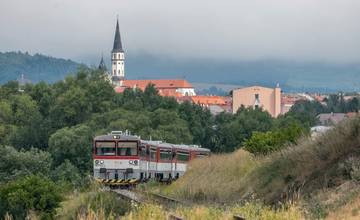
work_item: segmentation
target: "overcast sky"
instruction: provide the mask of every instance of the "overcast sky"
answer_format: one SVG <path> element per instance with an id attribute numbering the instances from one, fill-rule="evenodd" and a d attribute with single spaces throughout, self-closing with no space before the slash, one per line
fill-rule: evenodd
<path id="1" fill-rule="evenodd" d="M 203 59 L 236 60 L 281 59 L 287 59 L 301 61 L 360 62 L 360 0 L 196 0 L 38 0 L 0 0 L 0 51 L 22 50 L 32 53 L 38 52 L 52 56 L 68 58 L 83 61 L 84 57 L 103 54 L 109 56 L 113 41 L 116 18 L 118 13 L 123 45 L 126 52 L 134 55 L 143 53 L 180 59 L 189 59 L 196 58 Z"/>

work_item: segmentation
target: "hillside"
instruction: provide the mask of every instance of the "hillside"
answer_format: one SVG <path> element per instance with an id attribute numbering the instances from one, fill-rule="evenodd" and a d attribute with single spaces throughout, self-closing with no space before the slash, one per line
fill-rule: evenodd
<path id="1" fill-rule="evenodd" d="M 199 160 L 192 163 L 187 173 L 179 180 L 167 188 L 164 192 L 177 198 L 198 203 L 232 204 L 255 199 L 269 205 L 283 204 L 288 202 L 299 205 L 310 217 L 315 218 L 333 217 L 337 211 L 346 210 L 359 206 L 360 192 L 360 147 L 360 117 L 341 124 L 315 140 L 303 139 L 296 145 L 290 146 L 286 149 L 267 156 L 255 157 L 246 151 L 240 150 L 231 154 L 215 155 L 208 159 Z M 358 211 L 354 210 L 352 215 L 359 215 Z M 350 212 L 343 211 L 347 216 Z"/>
<path id="2" fill-rule="evenodd" d="M 4 53 L 0 52 L 0 84 L 6 83 L 6 82 L 20 78 L 21 74 L 24 74 L 26 79 L 28 79 L 33 82 L 43 81 L 52 82 L 63 79 L 65 75 L 70 73 L 74 73 L 80 65 L 80 64 L 70 60 L 61 59 L 43 55 L 39 54 L 31 55 L 27 53 L 17 52 L 6 52 Z"/>

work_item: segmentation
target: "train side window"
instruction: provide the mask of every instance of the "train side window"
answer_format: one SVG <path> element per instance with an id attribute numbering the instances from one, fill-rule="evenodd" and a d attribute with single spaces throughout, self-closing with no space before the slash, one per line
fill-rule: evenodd
<path id="1" fill-rule="evenodd" d="M 117 151 L 118 156 L 136 156 L 137 154 L 137 142 L 118 142 L 118 153 Z"/>
<path id="2" fill-rule="evenodd" d="M 196 156 L 196 158 L 203 158 L 208 156 L 208 154 L 204 153 L 197 153 Z"/>
<path id="3" fill-rule="evenodd" d="M 189 152 L 184 152 L 180 151 L 178 152 L 177 152 L 176 156 L 178 161 L 189 161 L 190 155 L 189 157 Z"/>
<path id="4" fill-rule="evenodd" d="M 160 150 L 160 159 L 163 160 L 171 160 L 171 155 L 172 155 L 171 151 L 167 150 Z"/>
<path id="5" fill-rule="evenodd" d="M 115 142 L 96 142 L 96 155 L 105 156 L 114 156 L 115 154 L 116 149 L 115 148 Z"/>
<path id="6" fill-rule="evenodd" d="M 151 149 L 150 152 L 150 156 L 151 160 L 156 160 L 156 150 L 155 149 Z"/>
<path id="7" fill-rule="evenodd" d="M 146 147 L 145 146 L 141 146 L 140 149 L 140 156 L 144 158 L 146 157 Z"/>

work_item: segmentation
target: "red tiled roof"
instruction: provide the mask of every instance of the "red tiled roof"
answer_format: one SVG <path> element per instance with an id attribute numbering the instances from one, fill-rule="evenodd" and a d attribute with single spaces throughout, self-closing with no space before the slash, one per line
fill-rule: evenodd
<path id="1" fill-rule="evenodd" d="M 304 97 L 298 96 L 294 95 L 296 96 L 290 95 L 283 95 L 281 98 L 281 104 L 284 105 L 284 104 L 291 105 L 295 104 L 295 102 L 300 100 L 304 100 Z"/>
<path id="2" fill-rule="evenodd" d="M 181 97 L 182 95 L 182 94 L 176 91 L 176 88 L 166 89 L 164 89 L 160 88 L 159 90 L 158 88 L 159 95 L 163 96 L 174 97 Z"/>
<path id="3" fill-rule="evenodd" d="M 190 98 L 193 103 L 205 105 L 226 105 L 227 103 L 227 101 L 225 97 L 219 96 L 190 96 Z"/>
<path id="4" fill-rule="evenodd" d="M 187 88 L 193 88 L 193 87 L 188 81 L 181 79 L 162 79 L 158 80 L 125 80 L 123 81 L 123 85 L 124 87 L 133 88 L 135 87 L 140 89 L 143 90 L 150 84 L 154 84 L 155 86 L 158 90 L 163 89 L 168 89 Z"/>

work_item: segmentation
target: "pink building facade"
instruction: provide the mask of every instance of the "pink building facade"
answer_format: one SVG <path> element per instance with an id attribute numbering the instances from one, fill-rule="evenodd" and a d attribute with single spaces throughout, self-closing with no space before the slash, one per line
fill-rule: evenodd
<path id="1" fill-rule="evenodd" d="M 233 98 L 232 109 L 233 113 L 236 113 L 237 111 L 242 105 L 246 107 L 252 107 L 256 108 L 257 107 L 267 111 L 274 117 L 276 117 L 281 114 L 281 88 L 278 87 L 274 88 L 269 88 L 258 86 L 249 87 L 243 88 L 233 90 L 233 95 L 232 93 Z"/>

